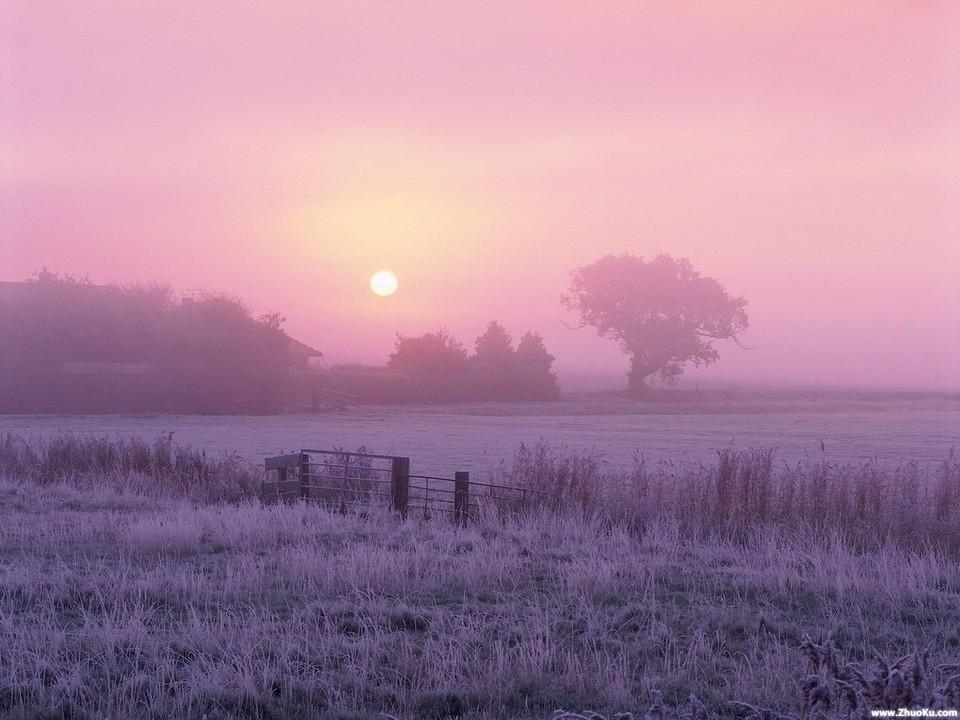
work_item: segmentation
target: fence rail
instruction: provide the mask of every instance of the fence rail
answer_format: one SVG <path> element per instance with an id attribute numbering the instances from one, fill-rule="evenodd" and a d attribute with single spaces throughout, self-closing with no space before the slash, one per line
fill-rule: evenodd
<path id="1" fill-rule="evenodd" d="M 305 500 L 320 502 L 340 510 L 387 507 L 405 518 L 412 513 L 425 517 L 448 514 L 454 522 L 463 523 L 476 516 L 478 505 L 486 499 L 498 505 L 526 506 L 531 498 L 546 498 L 547 494 L 533 489 L 488 482 L 471 481 L 469 471 L 457 471 L 452 478 L 425 474 L 410 474 L 410 457 L 335 450 L 301 449 L 300 452 L 268 457 L 264 461 L 267 477 L 262 486 L 261 497 L 266 502 Z"/>

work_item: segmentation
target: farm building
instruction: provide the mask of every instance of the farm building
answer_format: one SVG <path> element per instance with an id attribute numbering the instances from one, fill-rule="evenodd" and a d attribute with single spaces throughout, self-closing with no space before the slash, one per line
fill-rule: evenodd
<path id="1" fill-rule="evenodd" d="M 282 409 L 291 374 L 319 367 L 323 353 L 286 335 L 280 328 L 254 320 L 238 302 L 224 298 L 171 300 L 164 288 L 124 288 L 56 278 L 42 274 L 33 282 L 0 282 L 0 412 L 134 412 L 143 411 L 260 412 Z"/>

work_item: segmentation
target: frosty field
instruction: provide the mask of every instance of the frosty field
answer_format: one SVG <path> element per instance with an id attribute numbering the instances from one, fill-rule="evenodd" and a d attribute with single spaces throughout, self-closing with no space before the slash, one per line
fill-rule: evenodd
<path id="1" fill-rule="evenodd" d="M 960 702 L 960 662 L 956 618 L 960 609 L 960 444 L 958 400 L 942 396 L 753 397 L 731 403 L 637 404 L 609 395 L 583 395 L 557 403 L 349 409 L 324 414 L 259 417 L 198 416 L 2 417 L 0 446 L 0 718 L 278 718 L 542 720 L 558 709 L 601 711 L 606 718 L 659 717 L 674 720 L 829 720 L 864 716 L 873 708 L 956 708 Z M 262 505 L 254 488 L 261 471 L 220 453 L 237 451 L 250 459 L 302 445 L 349 445 L 410 455 L 420 470 L 491 469 L 504 457 L 516 483 L 553 489 L 554 502 L 512 511 L 488 504 L 463 528 L 439 517 L 332 511 L 316 503 Z M 637 449 L 654 458 L 703 461 L 638 467 L 618 474 Z M 730 446 L 780 448 L 776 469 L 764 453 L 715 453 Z M 589 459 L 564 456 L 583 451 L 604 453 L 610 473 L 595 473 Z M 518 444 L 542 438 L 555 450 L 515 454 Z M 169 431 L 207 456 L 157 437 Z"/>
<path id="2" fill-rule="evenodd" d="M 446 521 L 333 513 L 317 504 L 204 503 L 152 496 L 157 485 L 177 480 L 168 473 L 143 486 L 133 477 L 74 474 L 55 484 L 13 474 L 0 484 L 0 718 L 65 720 L 113 718 L 384 720 L 556 720 L 558 708 L 602 711 L 563 717 L 684 720 L 834 720 L 866 717 L 870 708 L 922 707 L 955 708 L 960 704 L 957 615 L 960 610 L 960 581 L 955 552 L 925 544 L 910 549 L 899 535 L 864 545 L 835 527 L 750 520 L 751 498 L 735 495 L 752 527 L 691 533 L 672 515 L 642 523 L 616 522 L 575 508 L 508 515 L 484 514 L 464 528 Z M 896 490 L 886 486 L 885 515 L 901 513 Z M 924 528 L 934 516 L 912 502 Z M 943 528 L 957 526 L 953 502 Z"/>
<path id="3" fill-rule="evenodd" d="M 530 444 L 543 439 L 555 447 L 601 454 L 612 469 L 628 466 L 635 451 L 651 459 L 715 461 L 718 448 L 775 448 L 778 460 L 789 461 L 824 455 L 834 462 L 858 462 L 871 459 L 940 462 L 948 457 L 953 447 L 960 447 L 960 396 L 935 394 L 819 393 L 753 393 L 731 402 L 643 403 L 604 393 L 578 393 L 556 403 L 482 403 L 439 406 L 361 406 L 319 413 L 266 416 L 107 415 L 99 416 L 0 416 L 0 430 L 41 437 L 65 431 L 101 435 L 139 435 L 149 439 L 173 430 L 176 441 L 215 453 L 235 452 L 255 463 L 266 455 L 307 447 L 365 447 L 373 452 L 411 456 L 414 472 L 449 473 L 458 470 L 482 471 L 495 467 L 501 458 L 509 459 L 520 443 Z"/>

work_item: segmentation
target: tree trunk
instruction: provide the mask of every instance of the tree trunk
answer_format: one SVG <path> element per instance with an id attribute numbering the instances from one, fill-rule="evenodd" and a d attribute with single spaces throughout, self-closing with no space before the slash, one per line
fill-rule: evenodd
<path id="1" fill-rule="evenodd" d="M 649 388 L 645 381 L 653 371 L 649 366 L 639 361 L 637 357 L 633 355 L 628 375 L 628 393 L 632 395 L 643 395 Z"/>

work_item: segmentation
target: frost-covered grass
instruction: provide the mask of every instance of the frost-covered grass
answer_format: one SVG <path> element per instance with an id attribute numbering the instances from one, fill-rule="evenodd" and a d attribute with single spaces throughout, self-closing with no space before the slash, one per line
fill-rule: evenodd
<path id="1" fill-rule="evenodd" d="M 663 461 L 654 463 L 638 455 L 630 471 L 607 470 L 598 456 L 563 454 L 542 443 L 531 447 L 523 446 L 496 473 L 498 481 L 541 491 L 535 496 L 542 505 L 561 511 L 576 509 L 594 519 L 642 529 L 648 523 L 671 519 L 684 535 L 743 539 L 751 528 L 773 527 L 839 534 L 843 540 L 861 548 L 891 542 L 903 547 L 931 546 L 960 553 L 960 456 L 953 452 L 942 462 L 935 465 L 906 460 L 895 463 L 868 461 L 857 463 L 834 463 L 825 458 L 788 463 L 778 461 L 774 450 L 720 451 L 714 464 Z"/>
<path id="2" fill-rule="evenodd" d="M 109 437 L 63 433 L 45 437 L 26 437 L 12 433 L 0 433 L 0 476 L 37 484 L 66 482 L 76 487 L 101 487 L 155 497 L 186 497 L 198 501 L 232 501 L 256 496 L 262 480 L 262 469 L 236 456 L 219 453 L 208 456 L 205 451 L 174 443 L 172 431 L 150 441 L 135 436 Z"/>
<path id="3" fill-rule="evenodd" d="M 876 650 L 893 656 L 932 644 L 932 664 L 957 660 L 960 577 L 956 555 L 888 543 L 861 551 L 837 533 L 764 525 L 748 529 L 740 538 L 690 536 L 673 518 L 646 523 L 643 528 L 586 517 L 582 512 L 541 511 L 514 517 L 487 516 L 463 529 L 444 522 L 332 514 L 315 505 L 200 504 L 101 487 L 3 481 L 0 492 L 0 717 L 233 717 L 455 717 L 545 718 L 559 707 L 615 714 L 649 706 L 660 692 L 665 706 L 687 708 L 691 692 L 714 714 L 738 715 L 734 701 L 797 713 L 808 662 L 800 648 L 804 637 L 832 633 L 848 659 L 865 662 Z"/>
<path id="4" fill-rule="evenodd" d="M 355 407 L 328 413 L 269 416 L 100 415 L 94 416 L 0 416 L 0 430 L 32 437 L 51 437 L 65 430 L 97 436 L 125 437 L 134 434 L 150 439 L 175 430 L 175 441 L 218 455 L 233 451 L 252 461 L 303 447 L 365 446 L 375 452 L 411 456 L 413 473 L 446 475 L 460 469 L 476 473 L 492 469 L 503 456 L 509 458 L 519 443 L 536 444 L 541 438 L 572 453 L 600 454 L 612 469 L 628 469 L 635 450 L 655 460 L 715 462 L 717 449 L 777 448 L 778 458 L 789 462 L 821 456 L 821 441 L 833 462 L 860 462 L 875 458 L 894 463 L 903 458 L 938 463 L 956 446 L 960 446 L 960 395 L 800 392 L 745 393 L 736 401 L 693 403 L 642 402 L 604 393 L 572 393 L 562 401 L 535 403 L 499 402 L 417 407 Z"/>
<path id="5" fill-rule="evenodd" d="M 840 533 L 844 540 L 863 546 L 875 546 L 890 541 L 902 546 L 928 546 L 960 552 L 960 455 L 953 451 L 939 463 L 865 461 L 858 463 L 835 463 L 824 457 L 792 462 L 779 461 L 774 450 L 721 450 L 712 464 L 684 460 L 652 462 L 638 454 L 629 469 L 611 469 L 600 455 L 566 452 L 540 442 L 532 446 L 521 445 L 510 460 L 473 479 L 493 479 L 500 484 L 534 490 L 519 507 L 515 493 L 496 503 L 499 512 L 523 512 L 533 507 L 561 513 L 578 512 L 593 521 L 640 529 L 650 522 L 674 520 L 684 535 L 740 537 L 750 528 L 767 526 Z M 0 475 L 23 482 L 45 484 L 62 481 L 77 487 L 106 487 L 158 498 L 186 497 L 201 502 L 234 502 L 257 497 L 264 470 L 234 455 L 211 454 L 175 444 L 170 433 L 150 442 L 136 437 L 111 438 L 70 433 L 31 439 L 10 433 L 0 434 Z M 478 485 L 474 498 L 484 494 Z"/>
<path id="6" fill-rule="evenodd" d="M 775 718 L 763 709 L 810 718 L 825 710 L 844 716 L 844 697 L 860 698 L 858 717 L 888 692 L 910 692 L 911 702 L 949 702 L 960 645 L 960 466 L 955 456 L 935 466 L 912 463 L 778 463 L 770 452 L 722 453 L 715 464 L 636 461 L 629 472 L 611 469 L 595 456 L 554 451 L 543 445 L 522 448 L 494 473 L 511 482 L 546 491 L 549 502 L 523 507 L 486 502 L 476 521 L 459 528 L 444 520 L 400 519 L 374 507 L 364 515 L 332 513 L 316 504 L 262 505 L 255 499 L 259 471 L 238 457 L 207 455 L 170 442 L 60 435 L 39 442 L 7 435 L 0 442 L 0 718 L 213 718 L 446 717 L 545 718 L 557 709 L 641 714 L 662 704 L 667 715 Z M 913 658 L 866 671 L 875 653 Z M 831 633 L 838 647 L 803 643 Z"/>

